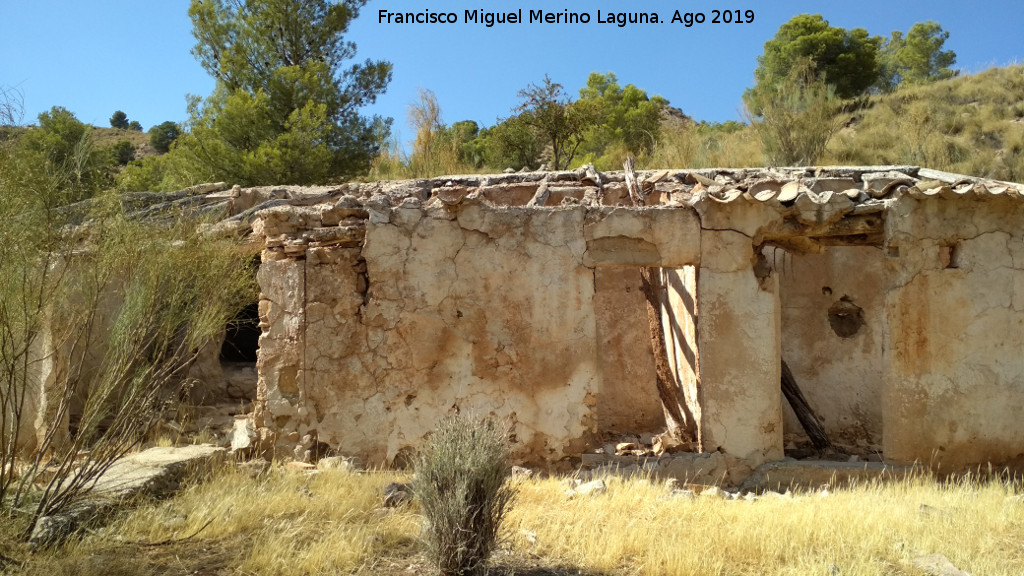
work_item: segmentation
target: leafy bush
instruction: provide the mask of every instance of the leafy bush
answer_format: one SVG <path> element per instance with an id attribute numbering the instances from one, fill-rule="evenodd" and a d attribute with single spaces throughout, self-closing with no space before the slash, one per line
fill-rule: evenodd
<path id="1" fill-rule="evenodd" d="M 149 131 L 151 146 L 160 153 L 165 153 L 169 151 L 172 143 L 180 136 L 181 132 L 177 125 L 171 121 L 167 121 L 152 127 Z"/>
<path id="2" fill-rule="evenodd" d="M 416 476 L 412 485 L 426 520 L 425 535 L 429 555 L 444 576 L 468 576 L 486 573 L 488 560 L 496 545 L 500 524 L 511 506 L 516 491 L 504 482 L 511 468 L 508 462 L 509 451 L 506 430 L 492 420 L 475 421 L 460 416 L 444 420 L 420 454 L 416 463 Z"/>
<path id="3" fill-rule="evenodd" d="M 840 127 L 840 103 L 836 97 L 832 86 L 814 76 L 813 63 L 806 61 L 795 66 L 787 77 L 774 84 L 773 89 L 747 92 L 747 104 L 750 110 L 759 110 L 760 120 L 752 125 L 763 143 L 766 160 L 772 165 L 810 165 L 816 163 L 824 153 L 829 141 Z"/>
<path id="4" fill-rule="evenodd" d="M 38 116 L 39 128 L 30 128 L 16 143 L 17 152 L 11 151 L 14 156 L 5 160 L 11 162 L 17 161 L 51 173 L 60 173 L 66 179 L 61 185 L 78 199 L 90 196 L 104 183 L 109 156 L 94 147 L 91 127 L 82 123 L 66 108 L 55 106 Z"/>
<path id="5" fill-rule="evenodd" d="M 197 216 L 164 209 L 159 220 L 142 221 L 130 212 L 137 209 L 116 193 L 97 193 L 93 183 L 84 182 L 82 168 L 99 155 L 90 151 L 88 130 L 67 111 L 57 107 L 40 116 L 40 128 L 27 132 L 21 141 L 0 143 L 0 219 L 6 224 L 0 232 L 0 518 L 16 511 L 25 521 L 25 537 L 40 519 L 81 503 L 98 478 L 115 460 L 139 445 L 170 399 L 177 398 L 184 382 L 182 376 L 202 345 L 214 337 L 254 294 L 254 279 L 233 241 L 206 237 L 201 231 Z M 67 425 L 74 413 L 76 426 Z"/>
<path id="6" fill-rule="evenodd" d="M 112 153 L 113 161 L 120 165 L 125 165 L 129 162 L 134 159 L 135 150 L 133 145 L 130 141 L 122 140 L 116 143 L 112 148 Z"/>

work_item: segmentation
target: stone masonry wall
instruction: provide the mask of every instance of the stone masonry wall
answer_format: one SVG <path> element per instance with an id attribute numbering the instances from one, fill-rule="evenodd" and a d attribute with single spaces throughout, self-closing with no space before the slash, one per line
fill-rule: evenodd
<path id="1" fill-rule="evenodd" d="M 634 212 L 610 208 L 558 207 L 542 210 L 495 206 L 469 201 L 454 208 L 407 198 L 395 207 L 388 198 L 374 197 L 362 208 L 315 207 L 301 211 L 282 209 L 265 217 L 260 231 L 269 238 L 258 277 L 262 292 L 260 314 L 265 329 L 260 341 L 257 425 L 274 430 L 279 446 L 328 444 L 377 464 L 401 461 L 446 415 L 458 413 L 497 417 L 511 423 L 519 461 L 548 462 L 582 452 L 601 432 L 626 427 L 655 428 L 661 418 L 649 369 L 649 342 L 636 325 L 646 319 L 628 276 L 616 278 L 613 272 L 636 257 L 638 242 L 653 261 L 682 265 L 696 258 L 700 226 L 689 208 L 649 209 L 642 219 Z M 621 323 L 637 340 L 628 348 L 602 351 L 599 323 L 607 340 L 607 329 Z M 599 310 L 598 285 L 617 303 Z M 635 362 L 618 362 L 632 347 L 640 352 Z M 294 238 L 302 230 L 312 231 L 300 242 Z"/>

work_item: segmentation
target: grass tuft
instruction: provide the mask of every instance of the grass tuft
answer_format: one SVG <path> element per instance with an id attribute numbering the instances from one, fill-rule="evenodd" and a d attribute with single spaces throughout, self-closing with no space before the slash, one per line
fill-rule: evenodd
<path id="1" fill-rule="evenodd" d="M 498 542 L 498 530 L 511 506 L 515 491 L 506 481 L 510 470 L 507 431 L 492 420 L 477 421 L 462 417 L 455 417 L 444 421 L 432 435 L 416 461 L 416 476 L 411 486 L 419 501 L 425 521 L 424 530 L 427 554 L 443 576 L 471 576 L 487 573 L 488 561 Z"/>

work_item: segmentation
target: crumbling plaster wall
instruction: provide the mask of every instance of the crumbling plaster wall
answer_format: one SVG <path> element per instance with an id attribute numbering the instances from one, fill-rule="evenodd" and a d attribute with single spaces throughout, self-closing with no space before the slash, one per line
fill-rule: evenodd
<path id="1" fill-rule="evenodd" d="M 1024 207 L 1017 198 L 996 197 L 947 200 L 903 198 L 890 212 L 886 304 L 892 341 L 887 353 L 884 393 L 885 459 L 895 463 L 924 462 L 949 470 L 980 462 L 1024 464 L 1024 362 L 1020 361 L 1024 344 Z"/>
<path id="2" fill-rule="evenodd" d="M 802 391 L 834 443 L 862 448 L 880 447 L 883 435 L 882 402 L 884 371 L 883 355 L 888 334 L 885 306 L 885 261 L 882 249 L 873 247 L 833 246 L 818 254 L 797 254 L 780 250 L 768 250 L 766 254 L 779 276 L 782 319 L 782 354 Z M 785 432 L 802 434 L 803 430 L 788 403 L 783 401 Z"/>
<path id="3" fill-rule="evenodd" d="M 321 206 L 299 213 L 285 209 L 265 215 L 260 231 L 269 239 L 258 276 L 262 292 L 257 425 L 273 429 L 281 446 L 292 446 L 309 436 L 375 463 L 390 463 L 420 443 L 443 416 L 457 412 L 494 416 L 512 423 L 518 460 L 529 462 L 553 461 L 580 453 L 600 431 L 600 415 L 610 415 L 612 424 L 634 409 L 650 411 L 651 397 L 634 391 L 638 383 L 623 380 L 625 367 L 602 364 L 596 305 L 596 269 L 651 263 L 681 266 L 697 261 L 700 242 L 698 220 L 689 208 L 649 209 L 643 213 L 613 208 L 556 207 L 548 209 L 491 206 L 475 200 L 449 206 L 436 201 L 425 207 L 415 198 L 395 206 L 384 196 L 366 202 L 366 211 L 346 209 L 342 217 Z M 300 243 L 295 237 L 312 229 L 314 238 L 336 238 L 333 227 L 354 229 L 365 225 L 365 242 L 360 248 L 351 241 Z M 602 322 L 614 323 L 605 313 Z"/>

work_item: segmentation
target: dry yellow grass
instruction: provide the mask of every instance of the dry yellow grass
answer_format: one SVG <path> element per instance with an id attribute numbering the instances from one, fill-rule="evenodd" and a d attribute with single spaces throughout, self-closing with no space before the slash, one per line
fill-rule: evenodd
<path id="1" fill-rule="evenodd" d="M 525 484 L 510 520 L 516 548 L 602 572 L 649 575 L 764 574 L 792 575 L 837 573 L 843 575 L 916 574 L 909 562 L 920 554 L 943 553 L 961 568 L 976 575 L 1020 575 L 1024 569 L 1024 503 L 1012 499 L 1012 484 L 965 482 L 941 485 L 924 479 L 889 485 L 879 484 L 832 492 L 825 498 L 813 492 L 793 498 L 760 498 L 755 501 L 727 501 L 715 498 L 663 499 L 665 487 L 642 480 L 625 481 L 610 479 L 608 495 L 566 501 L 553 480 Z"/>
<path id="2" fill-rule="evenodd" d="M 1024 574 L 1024 514 L 1020 484 L 1000 481 L 940 483 L 924 478 L 889 485 L 875 484 L 831 492 L 823 498 L 816 492 L 748 501 L 704 497 L 668 499 L 665 486 L 645 479 L 607 478 L 607 494 L 568 499 L 560 479 L 520 481 L 518 499 L 505 525 L 505 549 L 498 557 L 501 574 L 670 575 L 840 575 L 921 574 L 910 565 L 914 557 L 939 552 L 974 576 Z M 381 471 L 356 475 L 330 470 L 313 476 L 277 468 L 266 479 L 254 480 L 227 469 L 208 482 L 189 488 L 170 500 L 141 507 L 75 545 L 37 557 L 27 568 L 34 573 L 99 573 L 151 574 L 176 573 L 290 575 L 345 574 L 421 574 L 426 570 L 418 546 L 420 519 L 416 505 L 396 510 L 379 509 L 383 486 L 401 477 Z M 155 547 L 138 544 L 187 539 Z"/>

